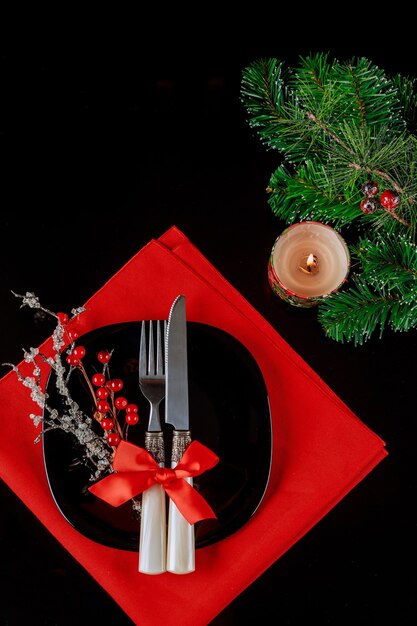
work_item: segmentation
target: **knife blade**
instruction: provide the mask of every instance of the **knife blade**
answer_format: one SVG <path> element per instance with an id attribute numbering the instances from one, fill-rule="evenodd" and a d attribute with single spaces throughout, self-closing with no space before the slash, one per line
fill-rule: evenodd
<path id="1" fill-rule="evenodd" d="M 191 442 L 191 433 L 189 427 L 188 375 L 187 346 L 186 300 L 184 295 L 179 295 L 174 301 L 171 308 L 168 321 L 166 335 L 166 382 L 165 421 L 174 427 L 172 440 L 171 469 L 175 467 L 180 460 L 185 450 Z M 195 540 L 194 527 L 181 514 L 174 503 L 170 499 L 168 517 L 167 550 L 167 571 L 177 574 L 192 573 L 195 569 Z M 192 485 L 192 478 L 186 478 L 187 482 Z"/>

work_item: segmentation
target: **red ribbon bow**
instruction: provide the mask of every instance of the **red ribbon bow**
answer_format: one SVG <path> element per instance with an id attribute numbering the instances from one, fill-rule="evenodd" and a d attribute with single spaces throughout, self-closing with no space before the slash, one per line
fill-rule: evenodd
<path id="1" fill-rule="evenodd" d="M 161 484 L 167 494 L 190 524 L 208 518 L 216 518 L 215 514 L 206 501 L 184 478 L 196 476 L 213 467 L 217 464 L 220 458 L 204 445 L 194 439 L 187 448 L 175 469 L 161 468 L 146 450 L 125 441 L 121 442 L 117 448 L 113 463 L 114 473 L 107 476 L 89 488 L 93 494 L 115 507 L 124 503 L 156 484 Z"/>

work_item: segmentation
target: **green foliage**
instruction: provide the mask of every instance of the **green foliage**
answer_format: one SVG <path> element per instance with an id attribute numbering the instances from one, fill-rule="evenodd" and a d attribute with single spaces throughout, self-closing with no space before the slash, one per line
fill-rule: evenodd
<path id="1" fill-rule="evenodd" d="M 300 100 L 302 108 L 315 114 L 317 118 L 335 131 L 347 121 L 358 126 L 366 125 L 378 128 L 388 124 L 393 132 L 402 131 L 405 125 L 400 113 L 401 108 L 396 89 L 392 82 L 387 78 L 384 72 L 365 58 L 354 59 L 345 63 L 328 60 L 329 54 L 320 54 L 300 59 L 300 64 L 294 71 L 290 83 Z"/>
<path id="2" fill-rule="evenodd" d="M 376 129 L 387 128 L 393 134 L 403 131 L 405 125 L 401 113 L 401 106 L 395 86 L 382 70 L 365 58 L 359 58 L 345 63 L 334 63 L 331 78 L 330 89 L 339 90 L 344 104 L 343 119 L 356 126 L 369 126 Z"/>
<path id="3" fill-rule="evenodd" d="M 408 129 L 412 132 L 415 133 L 417 126 L 417 102 L 416 83 L 416 79 L 414 78 L 398 74 L 393 77 L 393 82 L 397 90 L 398 97 L 403 111 L 404 119 Z"/>
<path id="4" fill-rule="evenodd" d="M 372 285 L 381 290 L 385 290 L 390 295 L 397 294 L 403 302 L 411 304 L 417 301 L 417 246 L 408 238 L 404 236 L 397 237 L 393 236 L 378 236 L 371 239 L 362 239 L 352 250 L 362 267 L 362 276 Z"/>
<path id="5" fill-rule="evenodd" d="M 298 102 L 284 82 L 288 75 L 283 70 L 283 64 L 274 59 L 260 61 L 249 66 L 244 73 L 242 84 L 242 98 L 251 117 L 251 126 L 256 128 L 262 141 L 269 147 L 276 149 L 283 153 L 289 162 L 298 162 L 302 161 L 310 149 L 309 140 L 304 137 L 304 132 L 300 133 L 300 128 L 307 123 L 302 113 L 299 109 Z"/>
<path id="6" fill-rule="evenodd" d="M 291 174 L 285 165 L 281 165 L 272 175 L 267 190 L 270 194 L 269 203 L 274 214 L 289 223 L 293 223 L 298 218 L 302 220 L 313 219 L 320 221 L 327 221 L 337 227 L 341 227 L 363 216 L 359 206 L 361 197 L 355 188 L 352 193 L 356 195 L 356 202 L 347 202 L 339 195 L 333 179 L 329 177 L 328 172 L 324 166 L 307 160 L 304 165 L 300 166 L 295 174 Z"/>
<path id="7" fill-rule="evenodd" d="M 381 335 L 389 315 L 391 303 L 384 294 L 373 289 L 358 277 L 353 279 L 355 286 L 345 291 L 341 291 L 333 295 L 327 304 L 320 305 L 318 318 L 328 336 L 337 341 L 354 341 L 354 345 L 362 345 L 374 332 L 379 325 Z"/>
<path id="8" fill-rule="evenodd" d="M 286 68 L 278 59 L 263 59 L 253 62 L 243 71 L 241 97 L 248 114 L 248 122 L 266 146 L 281 153 L 280 164 L 271 176 L 267 189 L 269 205 L 274 214 L 288 224 L 309 219 L 329 223 L 339 230 L 354 223 L 360 232 L 370 233 L 370 238 L 363 237 L 357 246 L 352 246 L 352 255 L 356 255 L 358 263 L 351 277 L 352 286 L 333 295 L 320 306 L 319 317 L 328 335 L 338 341 L 348 340 L 360 345 L 379 328 L 380 335 L 387 326 L 395 330 L 407 330 L 417 326 L 417 300 L 416 294 L 417 256 L 415 247 L 417 226 L 417 98 L 414 79 L 399 75 L 391 77 L 365 57 L 342 62 L 331 58 L 328 52 L 300 58 L 297 68 Z M 374 180 L 381 190 L 393 189 L 400 195 L 401 203 L 395 211 L 388 211 L 381 206 L 371 215 L 361 212 L 362 184 L 368 180 Z"/>
<path id="9" fill-rule="evenodd" d="M 338 341 L 353 341 L 355 345 L 363 345 L 379 327 L 380 338 L 385 327 L 389 326 L 393 331 L 406 331 L 412 328 L 417 328 L 417 245 L 405 236 L 383 238 L 378 235 L 371 239 L 363 239 L 355 246 L 351 247 L 352 258 L 357 260 L 361 266 L 361 272 L 352 277 L 353 287 L 340 291 L 319 305 L 319 320 L 329 337 Z"/>
<path id="10" fill-rule="evenodd" d="M 318 190 L 317 215 L 313 215 L 314 219 L 324 219 L 337 225 L 358 219 L 358 196 L 362 183 L 371 177 L 383 188 L 401 188 L 402 201 L 397 216 L 415 229 L 417 188 L 416 165 L 416 141 L 406 128 L 405 111 L 408 121 L 412 119 L 416 97 L 410 95 L 414 85 L 411 79 L 389 79 L 385 72 L 364 58 L 354 59 L 348 62 L 329 61 L 327 53 L 301 58 L 299 66 L 292 70 L 284 70 L 282 62 L 272 59 L 256 61 L 243 71 L 241 95 L 243 103 L 249 115 L 249 123 L 267 146 L 280 151 L 291 174 L 300 177 L 298 169 L 312 161 L 319 179 L 308 181 Z M 304 214 L 290 189 L 287 198 L 293 197 L 293 209 L 289 211 L 289 201 L 280 211 L 280 201 L 283 189 L 280 185 L 277 199 L 270 200 L 274 213 L 288 222 L 288 214 L 302 220 Z M 329 203 L 325 209 L 321 201 L 323 173 L 331 183 L 333 196 L 339 198 L 339 203 Z M 397 217 L 380 209 L 378 222 L 393 222 Z M 354 203 L 354 210 L 341 210 L 341 206 Z M 270 189 L 276 189 L 271 180 Z"/>

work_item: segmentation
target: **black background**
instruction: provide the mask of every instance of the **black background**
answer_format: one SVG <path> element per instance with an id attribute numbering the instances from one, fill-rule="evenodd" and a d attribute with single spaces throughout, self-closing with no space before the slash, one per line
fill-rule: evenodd
<path id="1" fill-rule="evenodd" d="M 211 624 L 225 626 L 265 623 L 272 610 L 275 622 L 288 626 L 313 622 L 332 625 L 388 623 L 401 626 L 414 622 L 416 613 L 415 586 L 415 412 L 412 391 L 415 380 L 416 332 L 384 334 L 357 348 L 326 339 L 313 310 L 296 310 L 271 294 L 265 269 L 273 242 L 284 226 L 269 210 L 265 189 L 279 155 L 266 150 L 250 130 L 239 98 L 241 71 L 252 60 L 273 55 L 292 65 L 300 55 L 329 50 L 340 59 L 364 55 L 391 73 L 417 74 L 413 51 L 413 34 L 404 15 L 383 16 L 378 24 L 374 12 L 344 9 L 343 18 L 295 9 L 291 12 L 254 6 L 226 18 L 223 9 L 212 6 L 173 14 L 158 6 L 152 16 L 103 14 L 103 9 L 88 17 L 81 11 L 24 15 L 26 21 L 2 22 L 1 89 L 1 322 L 2 334 L 0 362 L 21 360 L 21 348 L 38 345 L 51 331 L 20 306 L 10 292 L 34 291 L 46 306 L 56 311 L 80 306 L 151 238 L 159 236 L 175 223 L 367 425 L 386 441 L 389 455 L 314 528 L 222 612 Z M 0 604 L 0 625 L 98 623 L 131 624 L 126 615 L 73 559 L 5 485 L 1 487 L 2 600 Z"/>

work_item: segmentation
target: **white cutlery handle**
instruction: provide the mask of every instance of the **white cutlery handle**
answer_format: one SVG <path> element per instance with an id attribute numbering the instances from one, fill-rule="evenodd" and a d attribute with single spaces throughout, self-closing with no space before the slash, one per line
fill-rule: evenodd
<path id="1" fill-rule="evenodd" d="M 152 487 L 144 491 L 142 495 L 142 502 L 140 532 L 139 559 L 139 572 L 147 574 L 160 574 L 166 571 L 166 503 L 165 492 L 161 485 L 153 485 Z M 164 446 L 162 433 L 147 432 L 145 438 L 145 447 L 162 468 L 164 465 Z"/>
<path id="2" fill-rule="evenodd" d="M 177 574 L 187 574 L 195 571 L 195 539 L 194 526 L 190 524 L 182 515 L 172 500 L 169 500 L 168 529 L 167 554 L 167 571 Z M 174 431 L 173 436 L 171 468 L 174 468 L 181 458 L 186 448 L 191 441 L 190 431 Z M 186 478 L 187 482 L 192 485 L 194 479 Z"/>

